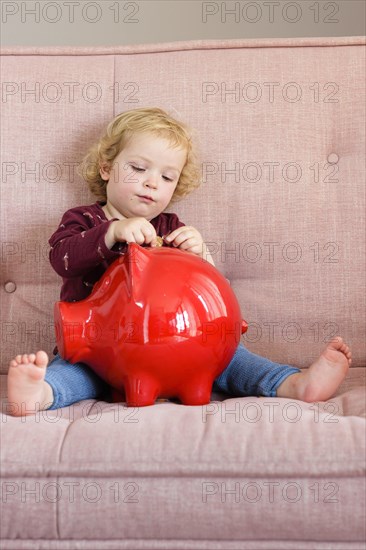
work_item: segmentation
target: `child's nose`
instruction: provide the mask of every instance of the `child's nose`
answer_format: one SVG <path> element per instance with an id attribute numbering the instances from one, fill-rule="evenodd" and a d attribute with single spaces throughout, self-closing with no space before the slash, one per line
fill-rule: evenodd
<path id="1" fill-rule="evenodd" d="M 146 186 L 152 188 L 157 188 L 158 182 L 158 176 L 152 174 L 148 174 L 146 178 L 144 184 Z"/>

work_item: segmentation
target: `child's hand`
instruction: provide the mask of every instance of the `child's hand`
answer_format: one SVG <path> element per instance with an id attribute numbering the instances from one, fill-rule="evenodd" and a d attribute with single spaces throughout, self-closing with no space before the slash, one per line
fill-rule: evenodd
<path id="1" fill-rule="evenodd" d="M 182 226 L 163 238 L 167 243 L 179 248 L 197 255 L 215 266 L 213 259 L 201 235 L 196 228 L 189 226 Z"/>
<path id="2" fill-rule="evenodd" d="M 111 224 L 113 231 L 113 238 L 114 242 L 126 242 L 130 243 L 133 242 L 140 245 L 145 244 L 149 244 L 154 245 L 156 242 L 156 232 L 154 226 L 149 221 L 142 217 L 135 217 L 116 221 Z"/>
<path id="3" fill-rule="evenodd" d="M 203 249 L 203 240 L 201 235 L 195 227 L 185 225 L 184 227 L 179 227 L 164 238 L 165 242 L 171 244 L 176 247 L 187 251 L 202 257 Z"/>
<path id="4" fill-rule="evenodd" d="M 201 257 L 203 257 L 206 250 L 204 242 L 202 237 L 198 230 L 191 226 L 186 226 L 176 229 L 163 239 L 170 244 L 181 249 L 192 253 Z"/>

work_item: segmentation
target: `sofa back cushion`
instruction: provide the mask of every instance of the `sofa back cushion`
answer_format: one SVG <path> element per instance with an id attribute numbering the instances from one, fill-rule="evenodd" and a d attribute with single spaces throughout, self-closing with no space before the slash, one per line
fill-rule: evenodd
<path id="1" fill-rule="evenodd" d="M 331 337 L 341 333 L 353 349 L 353 367 L 365 366 L 365 258 L 364 200 L 365 196 L 365 40 L 360 37 L 335 38 L 205 41 L 104 48 L 3 49 L 1 62 L 2 94 L 1 152 L 2 156 L 1 209 L 2 237 L 1 306 L 2 324 L 1 369 L 6 372 L 9 360 L 14 354 L 44 349 L 51 354 L 54 346 L 53 303 L 58 300 L 61 280 L 48 264 L 48 240 L 68 208 L 96 201 L 75 170 L 87 147 L 97 139 L 105 125 L 119 112 L 146 106 L 159 106 L 193 127 L 201 150 L 203 185 L 186 199 L 170 207 L 186 224 L 197 227 L 207 242 L 217 266 L 230 281 L 250 328 L 242 340 L 250 350 L 278 361 L 305 368 Z"/>

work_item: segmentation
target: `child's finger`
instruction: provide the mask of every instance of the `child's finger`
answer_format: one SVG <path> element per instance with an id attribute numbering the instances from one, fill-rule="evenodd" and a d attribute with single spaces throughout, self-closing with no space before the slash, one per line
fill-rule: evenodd
<path id="1" fill-rule="evenodd" d="M 141 229 L 139 229 L 135 228 L 127 242 L 133 242 L 138 244 L 141 245 L 145 242 L 145 237 Z"/>
<path id="2" fill-rule="evenodd" d="M 184 226 L 173 231 L 169 234 L 164 236 L 164 240 L 168 243 L 172 243 L 186 228 Z"/>
<path id="3" fill-rule="evenodd" d="M 194 252 L 198 250 L 200 245 L 200 244 L 195 237 L 189 237 L 183 241 L 182 242 L 179 246 L 180 249 L 188 251 L 192 251 Z"/>
<path id="4" fill-rule="evenodd" d="M 167 237 L 165 239 L 166 241 L 174 246 L 179 247 L 188 239 L 194 237 L 194 233 L 192 230 L 185 228 L 178 228 L 182 230 L 177 230 L 173 232 Z"/>
<path id="5" fill-rule="evenodd" d="M 155 229 L 152 224 L 149 224 L 149 226 L 143 226 L 142 228 L 142 232 L 144 236 L 144 240 L 145 244 L 149 244 L 153 243 L 156 239 L 157 236 L 156 233 Z"/>

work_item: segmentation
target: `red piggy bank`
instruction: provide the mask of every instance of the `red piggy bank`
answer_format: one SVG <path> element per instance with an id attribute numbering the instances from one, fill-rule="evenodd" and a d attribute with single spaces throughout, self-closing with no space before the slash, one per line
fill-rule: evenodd
<path id="1" fill-rule="evenodd" d="M 55 323 L 57 346 L 61 356 L 72 363 L 84 362 L 112 387 L 125 394 L 127 406 L 144 406 L 153 404 L 158 397 L 177 398 L 185 405 L 202 405 L 209 402 L 214 379 L 226 368 L 233 356 L 240 340 L 240 335 L 247 330 L 247 324 L 242 319 L 239 304 L 229 284 L 219 271 L 210 264 L 193 254 L 168 247 L 154 248 L 144 248 L 132 242 L 126 253 L 109 266 L 102 278 L 98 281 L 89 297 L 79 302 L 56 302 L 55 307 Z"/>

